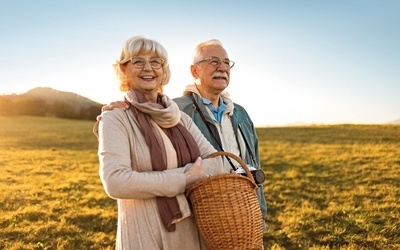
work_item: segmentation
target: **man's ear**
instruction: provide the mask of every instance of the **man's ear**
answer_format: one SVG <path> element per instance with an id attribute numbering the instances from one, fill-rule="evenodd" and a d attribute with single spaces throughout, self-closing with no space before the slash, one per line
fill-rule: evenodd
<path id="1" fill-rule="evenodd" d="M 198 78 L 197 65 L 191 65 L 190 67 L 191 73 L 193 77 L 193 78 L 197 79 Z"/>

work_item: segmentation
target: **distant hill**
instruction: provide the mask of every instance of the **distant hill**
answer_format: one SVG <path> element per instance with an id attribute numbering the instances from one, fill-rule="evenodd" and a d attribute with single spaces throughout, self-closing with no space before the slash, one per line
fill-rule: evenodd
<path id="1" fill-rule="evenodd" d="M 400 124 L 400 119 L 393 121 L 388 124 Z"/>
<path id="2" fill-rule="evenodd" d="M 102 104 L 91 100 L 75 93 L 56 90 L 48 87 L 38 87 L 19 95 L 0 95 L 0 115 L 12 116 L 15 115 L 52 116 L 61 118 L 94 120 L 101 111 Z"/>
<path id="3" fill-rule="evenodd" d="M 51 104 L 57 102 L 62 102 L 70 104 L 78 108 L 86 108 L 95 105 L 100 105 L 100 104 L 90 99 L 77 94 L 72 92 L 66 92 L 53 89 L 49 87 L 37 87 L 26 92 L 20 95 L 21 96 L 44 101 Z"/>

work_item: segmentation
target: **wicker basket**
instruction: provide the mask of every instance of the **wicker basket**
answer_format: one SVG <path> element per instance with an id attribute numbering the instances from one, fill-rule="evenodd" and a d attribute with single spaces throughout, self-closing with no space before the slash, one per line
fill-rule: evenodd
<path id="1" fill-rule="evenodd" d="M 262 249 L 263 242 L 262 237 L 263 233 L 262 224 L 262 216 L 256 193 L 257 185 L 245 163 L 237 156 L 227 152 L 216 152 L 206 158 L 210 158 L 223 155 L 227 155 L 237 161 L 245 169 L 247 177 L 234 173 L 228 173 L 216 175 L 202 180 L 195 184 L 188 190 L 186 194 L 192 205 L 195 218 L 200 232 L 206 244 L 209 249 L 238 249 L 242 250 L 246 249 Z"/>

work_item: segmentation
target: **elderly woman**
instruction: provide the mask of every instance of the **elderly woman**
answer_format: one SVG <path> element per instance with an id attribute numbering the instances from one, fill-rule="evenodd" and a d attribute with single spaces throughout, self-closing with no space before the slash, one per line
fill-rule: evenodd
<path id="1" fill-rule="evenodd" d="M 117 249 L 206 249 L 201 239 L 184 193 L 194 183 L 211 175 L 215 175 L 223 172 L 221 158 L 201 159 L 216 151 L 204 137 L 189 116 L 181 112 L 175 102 L 162 93 L 162 87 L 167 84 L 170 78 L 170 72 L 167 53 L 163 46 L 156 41 L 142 37 L 132 37 L 125 42 L 119 60 L 113 65 L 120 82 L 120 90 L 124 92 L 126 101 L 130 104 L 129 110 L 116 109 L 104 112 L 98 128 L 99 146 L 98 152 L 100 164 L 99 174 L 106 193 L 112 198 L 117 199 L 118 209 Z"/>

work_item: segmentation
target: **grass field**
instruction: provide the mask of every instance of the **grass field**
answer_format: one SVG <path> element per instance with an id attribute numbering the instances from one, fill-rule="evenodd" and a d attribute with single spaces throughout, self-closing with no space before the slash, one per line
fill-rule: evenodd
<path id="1" fill-rule="evenodd" d="M 266 249 L 400 249 L 400 126 L 378 125 L 338 125 L 334 126 L 258 128 L 263 169 L 266 173 L 265 192 L 268 205 Z M 94 122 L 35 117 L 0 117 L 0 249 L 114 249 L 117 213 L 116 202 L 105 195 L 98 176 L 97 140 L 90 130 Z"/>

